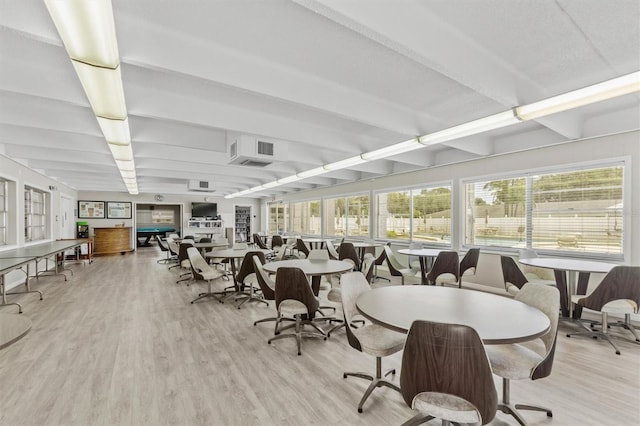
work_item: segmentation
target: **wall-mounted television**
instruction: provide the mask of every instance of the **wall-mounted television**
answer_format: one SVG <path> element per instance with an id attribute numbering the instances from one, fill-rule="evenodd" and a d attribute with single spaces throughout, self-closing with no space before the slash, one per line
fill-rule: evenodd
<path id="1" fill-rule="evenodd" d="M 217 203 L 198 203 L 194 202 L 192 204 L 192 208 L 191 217 L 197 217 L 214 220 L 217 216 Z"/>

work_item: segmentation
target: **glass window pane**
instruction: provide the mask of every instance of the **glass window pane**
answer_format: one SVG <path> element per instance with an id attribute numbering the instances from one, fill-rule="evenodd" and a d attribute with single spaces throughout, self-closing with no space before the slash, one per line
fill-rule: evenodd
<path id="1" fill-rule="evenodd" d="M 441 187 L 417 189 L 412 190 L 413 206 L 413 219 L 412 224 L 413 230 L 412 241 L 430 243 L 431 242 L 451 243 L 451 187 Z"/>
<path id="2" fill-rule="evenodd" d="M 294 203 L 291 205 L 292 213 L 292 232 L 308 235 L 320 235 L 321 229 L 320 200 L 309 201 Z"/>
<path id="3" fill-rule="evenodd" d="M 333 198 L 324 200 L 324 214 L 325 236 L 342 237 L 346 236 L 346 212 L 345 210 L 346 202 L 345 198 Z"/>
<path id="4" fill-rule="evenodd" d="M 377 221 L 377 233 L 376 238 L 383 239 L 389 239 L 410 240 L 410 191 L 397 191 L 393 192 L 380 193 L 376 195 Z"/>
<path id="5" fill-rule="evenodd" d="M 370 199 L 368 194 L 366 195 L 361 195 L 349 197 L 347 199 L 348 210 L 347 219 L 347 236 L 352 237 L 369 237 L 369 203 Z"/>

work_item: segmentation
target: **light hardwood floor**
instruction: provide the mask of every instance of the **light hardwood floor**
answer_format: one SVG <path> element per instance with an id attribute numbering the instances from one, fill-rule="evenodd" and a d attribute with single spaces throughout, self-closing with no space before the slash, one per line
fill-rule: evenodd
<path id="1" fill-rule="evenodd" d="M 375 359 L 351 349 L 342 330 L 326 341 L 311 339 L 303 340 L 302 355 L 297 357 L 293 338 L 267 344 L 274 323 L 253 325 L 254 320 L 274 314 L 274 308 L 250 302 L 238 310 L 232 301 L 222 304 L 210 299 L 191 305 L 189 301 L 206 286 L 175 284 L 177 273 L 155 262 L 163 255 L 153 246 L 125 256 L 98 257 L 92 265 L 73 265 L 75 275 L 65 282 L 59 277 L 44 278 L 33 285 L 46 293 L 43 302 L 34 295 L 10 296 L 24 305 L 24 314 L 31 318 L 34 328 L 21 340 L 0 352 L 0 425 L 397 425 L 414 415 L 396 391 L 378 387 L 367 402 L 361 415 L 355 407 L 369 382 L 354 378 L 342 379 L 343 371 L 375 371 Z M 512 401 L 550 406 L 555 411 L 552 420 L 543 413 L 524 412 L 531 425 L 638 425 L 640 420 L 640 345 L 621 343 L 622 355 L 616 356 L 609 344 L 587 338 L 564 337 L 576 325 L 562 323 L 552 375 L 539 381 L 512 381 Z M 499 412 L 491 425 L 515 425 L 513 418 Z M 383 360 L 383 367 L 400 367 L 401 353 Z M 15 312 L 15 307 L 2 307 L 2 312 Z M 495 382 L 500 395 L 502 385 L 497 377 Z"/>

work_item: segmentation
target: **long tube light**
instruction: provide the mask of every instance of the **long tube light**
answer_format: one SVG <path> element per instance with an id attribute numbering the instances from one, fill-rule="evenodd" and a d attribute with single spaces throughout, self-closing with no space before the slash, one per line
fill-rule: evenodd
<path id="1" fill-rule="evenodd" d="M 600 83 L 556 96 L 533 103 L 521 106 L 516 108 L 516 114 L 522 120 L 530 120 L 597 102 L 632 93 L 640 90 L 640 71 L 639 71 Z"/>
<path id="2" fill-rule="evenodd" d="M 61 38 L 78 76 L 114 159 L 120 171 L 127 190 L 132 194 L 138 193 L 128 120 L 120 67 L 120 63 L 111 0 L 45 0 L 45 4 Z"/>
<path id="3" fill-rule="evenodd" d="M 533 119 L 608 99 L 640 91 L 640 71 L 600 83 L 533 103 L 517 107 L 510 110 L 448 128 L 437 132 L 425 135 L 356 156 L 332 163 L 291 176 L 247 190 L 228 195 L 224 198 L 231 198 L 292 182 L 331 171 L 408 152 L 428 146 L 512 125 L 519 122 Z"/>

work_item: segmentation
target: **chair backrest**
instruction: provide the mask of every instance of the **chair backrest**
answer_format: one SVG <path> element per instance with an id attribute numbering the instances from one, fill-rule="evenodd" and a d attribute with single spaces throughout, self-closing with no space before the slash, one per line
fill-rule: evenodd
<path id="1" fill-rule="evenodd" d="M 344 242 L 340 244 L 338 251 L 339 255 L 338 259 L 343 260 L 350 259 L 354 264 L 356 269 L 360 269 L 360 259 L 356 250 L 352 242 Z"/>
<path id="2" fill-rule="evenodd" d="M 483 424 L 487 424 L 495 417 L 498 399 L 491 368 L 483 343 L 474 329 L 464 325 L 436 323 L 427 321 L 415 321 L 408 332 L 403 352 L 400 382 L 401 393 L 407 405 L 411 407 L 415 396 L 423 392 L 428 392 L 455 395 L 473 404 L 479 413 Z"/>
<path id="3" fill-rule="evenodd" d="M 346 325 L 347 338 L 350 345 L 358 351 L 362 351 L 361 345 L 358 339 L 351 330 L 350 325 L 355 317 L 359 314 L 356 305 L 357 298 L 363 293 L 371 289 L 370 284 L 362 273 L 357 272 L 348 272 L 340 276 L 342 304 L 344 319 Z"/>
<path id="4" fill-rule="evenodd" d="M 275 300 L 275 282 L 270 278 L 268 273 L 264 270 L 262 261 L 257 255 L 253 255 L 252 259 L 259 287 L 265 300 Z"/>
<path id="5" fill-rule="evenodd" d="M 276 275 L 275 298 L 276 306 L 279 306 L 282 301 L 289 299 L 297 300 L 306 305 L 309 319 L 313 319 L 320 303 L 313 293 L 311 286 L 304 272 L 299 268 L 282 267 L 277 270 Z"/>
<path id="6" fill-rule="evenodd" d="M 435 282 L 438 277 L 443 274 L 451 274 L 455 276 L 455 281 L 457 282 L 459 278 L 459 257 L 457 251 L 441 251 L 436 258 L 432 267 L 427 275 L 427 279 L 431 282 Z"/>
<path id="7" fill-rule="evenodd" d="M 200 238 L 198 242 L 201 243 L 211 243 L 212 241 L 213 240 L 209 237 L 204 237 Z"/>
<path id="8" fill-rule="evenodd" d="M 187 235 L 183 237 L 183 240 L 189 239 L 191 240 L 195 240 L 195 237 L 192 235 Z"/>
<path id="9" fill-rule="evenodd" d="M 324 249 L 311 249 L 307 257 L 308 260 L 315 261 L 328 261 L 330 258 L 328 251 Z"/>
<path id="10" fill-rule="evenodd" d="M 162 251 L 169 251 L 167 244 L 159 235 L 156 235 L 156 239 L 161 250 Z"/>
<path id="11" fill-rule="evenodd" d="M 272 241 L 271 246 L 272 244 L 272 249 L 275 249 L 276 247 L 280 247 L 284 246 L 284 242 L 281 236 L 276 234 L 272 236 Z"/>
<path id="12" fill-rule="evenodd" d="M 252 235 L 253 241 L 258 247 L 262 249 L 266 249 L 268 248 L 264 242 L 259 234 L 255 233 Z"/>
<path id="13" fill-rule="evenodd" d="M 181 262 L 188 259 L 187 249 L 190 247 L 193 247 L 193 240 L 184 240 L 179 244 L 178 255 L 178 261 Z"/>
<path id="14" fill-rule="evenodd" d="M 630 300 L 635 302 L 635 313 L 638 313 L 638 306 L 640 306 L 640 266 L 617 266 L 610 270 L 600 283 L 589 296 L 581 299 L 578 304 L 587 308 L 600 311 L 608 303 L 614 300 Z"/>
<path id="15" fill-rule="evenodd" d="M 524 274 L 515 261 L 512 257 L 508 256 L 500 256 L 501 264 L 505 287 L 508 291 L 508 283 L 520 289 L 525 285 L 528 281 Z"/>
<path id="16" fill-rule="evenodd" d="M 541 310 L 549 319 L 550 323 L 550 327 L 548 332 L 540 338 L 545 345 L 546 353 L 542 360 L 532 371 L 531 379 L 536 379 L 548 376 L 550 374 L 553 362 L 556 343 L 560 304 L 560 295 L 559 291 L 556 287 L 540 284 L 526 283 L 514 297 L 517 300 Z"/>
<path id="17" fill-rule="evenodd" d="M 386 259 L 386 252 L 383 246 L 383 248 L 376 258 L 375 261 L 375 265 L 381 266 L 385 261 Z"/>
<path id="18" fill-rule="evenodd" d="M 301 238 L 297 238 L 296 240 L 296 244 L 295 248 L 300 252 L 304 254 L 307 258 L 308 257 L 310 250 Z"/>
<path id="19" fill-rule="evenodd" d="M 265 261 L 265 256 L 263 252 L 256 250 L 257 251 L 249 251 L 246 253 L 236 276 L 236 282 L 243 283 L 246 277 L 251 274 L 254 274 L 255 272 L 253 260 L 253 256 L 257 256 L 264 265 Z"/>
<path id="20" fill-rule="evenodd" d="M 204 280 L 203 274 L 211 270 L 211 268 L 203 257 L 198 249 L 192 246 L 192 247 L 187 248 L 187 252 L 188 256 L 191 266 L 193 278 L 196 280 Z"/>
<path id="21" fill-rule="evenodd" d="M 402 276 L 401 269 L 406 269 L 402 265 L 397 259 L 393 253 L 390 245 L 385 245 L 384 248 L 386 258 L 389 271 L 392 276 Z"/>
<path id="22" fill-rule="evenodd" d="M 335 260 L 338 260 L 339 256 L 339 254 L 333 243 L 334 242 L 330 239 L 326 239 L 325 242 L 326 247 L 330 257 L 331 258 Z"/>
<path id="23" fill-rule="evenodd" d="M 467 270 L 474 269 L 474 275 L 476 270 L 480 252 L 480 248 L 470 248 L 467 252 L 463 258 L 460 263 L 459 272 L 460 280 L 464 274 Z"/>
<path id="24" fill-rule="evenodd" d="M 171 237 L 168 237 L 166 241 L 167 241 L 167 246 L 171 254 L 177 256 L 179 251 L 179 246 L 178 242 Z"/>
<path id="25" fill-rule="evenodd" d="M 371 282 L 373 278 L 373 273 L 374 269 L 375 259 L 374 255 L 370 253 L 366 253 L 364 256 L 362 268 L 362 272 L 368 282 L 371 283 Z"/>

